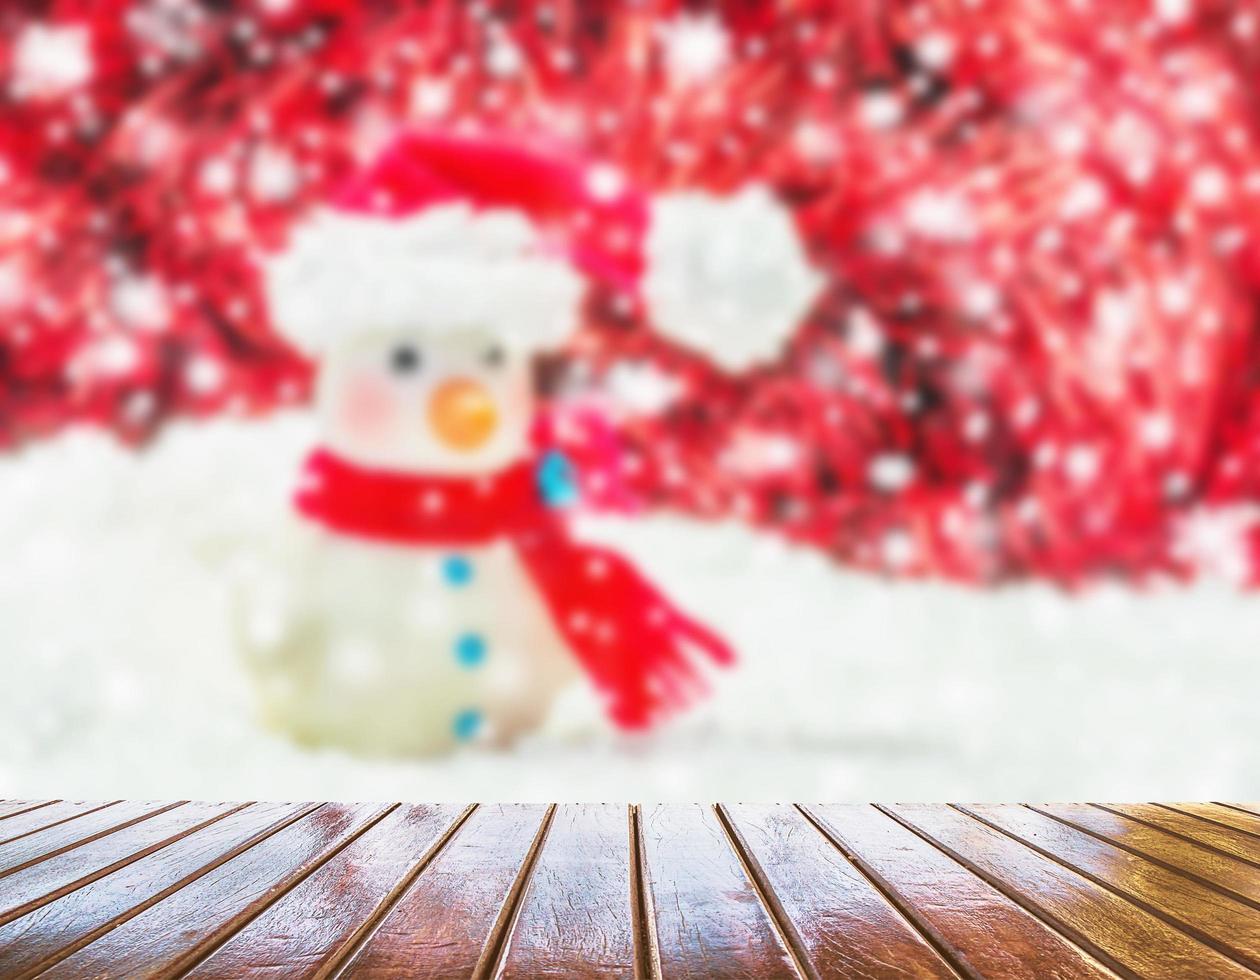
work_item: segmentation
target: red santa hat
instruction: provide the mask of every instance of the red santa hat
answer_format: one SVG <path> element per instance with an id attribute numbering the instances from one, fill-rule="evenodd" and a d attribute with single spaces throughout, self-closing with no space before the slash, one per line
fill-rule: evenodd
<path id="1" fill-rule="evenodd" d="M 592 280 L 634 292 L 643 268 L 643 242 L 649 216 L 646 201 L 607 166 L 591 165 L 498 139 L 411 132 L 397 139 L 371 166 L 354 177 L 330 203 L 296 228 L 286 249 L 268 259 L 263 272 L 273 321 L 279 332 L 307 353 L 318 353 L 363 330 L 416 326 L 432 332 L 479 326 L 490 329 L 516 348 L 530 350 L 558 344 L 577 324 L 584 290 Z"/>
<path id="2" fill-rule="evenodd" d="M 774 355 L 808 309 L 823 280 L 806 259 L 792 217 L 765 187 L 747 187 L 726 197 L 695 191 L 649 198 L 612 168 L 498 138 L 411 132 L 396 139 L 372 165 L 349 182 L 328 206 L 298 227 L 287 249 L 266 262 L 265 280 L 275 327 L 301 349 L 315 354 L 362 330 L 417 327 L 433 332 L 482 325 L 519 349 L 534 350 L 558 344 L 577 326 L 585 286 L 596 280 L 645 299 L 653 327 L 735 371 Z"/>

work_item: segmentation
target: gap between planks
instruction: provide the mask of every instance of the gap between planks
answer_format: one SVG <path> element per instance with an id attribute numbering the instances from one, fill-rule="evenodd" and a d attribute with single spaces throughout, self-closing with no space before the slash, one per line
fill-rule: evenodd
<path id="1" fill-rule="evenodd" d="M 272 895 L 249 914 L 234 918 L 217 934 L 185 954 L 184 962 L 177 962 L 169 974 L 172 978 L 185 976 L 195 969 L 276 902 L 281 899 L 401 805 L 397 802 L 387 806 L 331 848 L 307 862 L 305 867 L 299 866 L 294 874 Z M 251 849 L 285 828 L 329 805 L 324 803 L 314 806 L 261 833 L 256 840 L 249 841 L 234 854 L 223 860 L 229 860 Z M 208 868 L 199 871 L 196 877 L 200 877 Z M 219 860 L 214 866 L 225 862 Z"/>
<path id="2" fill-rule="evenodd" d="M 1133 847 L 1120 839 L 1112 837 L 1075 822 L 1067 817 L 1044 809 L 1034 804 L 1025 803 L 1021 806 L 1072 829 L 1127 852 L 1144 861 L 1191 880 L 1203 887 L 1217 892 L 1230 899 L 1260 911 L 1260 902 L 1162 858 Z M 1142 823 L 1142 827 L 1172 836 L 1168 831 Z M 1195 848 L 1207 851 L 1201 845 L 1176 838 L 1184 843 L 1191 843 Z"/>
<path id="3" fill-rule="evenodd" d="M 23 976 L 33 977 L 62 961 L 209 873 L 281 830 L 316 811 L 323 804 L 311 804 L 306 808 L 276 822 L 172 884 L 71 943 L 59 949 L 36 965 Z M 245 802 L 184 831 L 142 856 L 147 856 L 190 837 L 212 825 L 248 808 L 254 802 Z M 113 870 L 119 870 L 131 861 Z M 79 887 L 85 887 L 90 881 Z"/>
<path id="4" fill-rule="evenodd" d="M 139 815 L 48 851 L 0 872 L 0 878 L 15 874 L 42 862 L 121 831 L 185 805 L 189 801 L 178 801 Z M 60 826 L 73 820 L 107 808 L 103 806 L 42 827 L 29 833 L 38 833 L 55 826 Z M 18 840 L 30 834 L 25 834 L 11 839 Z"/>
<path id="5" fill-rule="evenodd" d="M 873 867 L 835 835 L 809 808 L 801 804 L 795 804 L 796 808 L 833 846 L 885 899 L 958 975 L 974 980 L 984 979 L 967 965 L 963 956 L 940 932 Z"/>
<path id="6" fill-rule="evenodd" d="M 413 866 L 405 873 L 364 921 L 312 976 L 311 980 L 324 980 L 341 977 L 352 964 L 362 949 L 366 947 L 380 927 L 423 872 L 446 847 L 475 811 L 479 804 L 469 804 L 417 860 Z"/>
<path id="7" fill-rule="evenodd" d="M 1260 809 L 1254 810 L 1237 803 L 1231 803 L 1220 801 L 1213 801 L 1218 805 L 1246 815 L 1260 817 Z"/>
<path id="8" fill-rule="evenodd" d="M 1114 815 L 1136 821 L 1148 827 L 1176 837 L 1183 842 L 1219 855 L 1241 861 L 1254 867 L 1260 868 L 1260 859 L 1244 857 L 1204 841 L 1198 840 L 1171 828 L 1153 823 L 1137 815 L 1117 810 L 1105 804 L 1095 803 L 1087 803 L 1086 805 L 1105 811 Z M 1178 811 L 1169 811 L 1185 818 L 1191 815 Z M 1211 821 L 1202 821 L 1208 825 L 1213 825 Z"/>
<path id="9" fill-rule="evenodd" d="M 655 909 L 642 826 L 642 813 L 640 804 L 631 804 L 628 808 L 628 820 L 632 932 L 634 947 L 635 980 L 659 980 L 663 976 Z"/>
<path id="10" fill-rule="evenodd" d="M 29 805 L 9 813 L 4 814 L 0 817 L 0 821 L 25 814 L 41 808 L 65 801 L 59 800 L 34 801 L 30 801 Z M 0 800 L 0 804 L 11 801 Z"/>
<path id="11" fill-rule="evenodd" d="M 774 891 L 769 879 L 724 805 L 719 803 L 714 805 L 714 811 L 732 849 L 789 956 L 798 975 L 809 980 L 820 980 L 819 975 L 813 965 L 800 935 Z"/>
<path id="12" fill-rule="evenodd" d="M 93 883 L 121 869 L 185 838 L 211 824 L 249 805 L 243 802 L 238 807 L 210 818 L 170 837 L 147 846 L 129 855 L 20 906 L 7 913 L 0 914 L 0 925 L 4 925 L 31 912 Z M 25 864 L 24 867 L 30 867 L 49 857 L 58 856 L 54 852 Z M 176 803 L 158 812 L 168 812 L 183 804 Z M 154 813 L 130 822 L 131 825 L 159 813 Z M 60 854 L 71 849 L 66 847 Z"/>
<path id="13" fill-rule="evenodd" d="M 1184 810 L 1174 805 L 1156 802 L 1153 805 L 1179 816 L 1194 818 L 1211 826 L 1247 836 L 1256 839 L 1256 846 L 1260 850 L 1260 833 L 1214 819 L 1210 815 L 1188 810 Z"/>
<path id="14" fill-rule="evenodd" d="M 5 845 L 32 835 L 106 809 L 122 802 L 121 800 L 105 801 L 98 806 L 62 818 L 27 830 L 23 832 L 7 838 L 0 838 L 0 845 Z M 8 814 L 4 819 L 24 813 L 34 811 L 27 810 L 14 814 Z M 0 833 L 4 833 L 4 828 L 0 826 Z"/>
<path id="15" fill-rule="evenodd" d="M 1140 976 L 1112 956 L 1077 930 L 1029 900 L 1019 890 L 1009 887 L 965 857 L 883 804 L 872 804 L 878 809 L 1008 898 L 1053 931 L 1088 953 L 1125 980 L 1144 980 Z"/>
<path id="16" fill-rule="evenodd" d="M 950 807 L 1033 851 L 1045 859 L 1082 877 L 1185 935 L 1199 942 L 1250 971 L 1260 973 L 1260 963 L 1241 955 L 1191 924 L 1177 918 L 1098 876 L 1085 868 L 1072 864 L 1028 840 L 1009 831 L 961 805 L 949 803 Z"/>
<path id="17" fill-rule="evenodd" d="M 532 875 L 545 844 L 558 807 L 557 803 L 552 803 L 548 807 L 496 918 L 487 936 L 480 956 L 471 976 L 475 980 L 487 980 L 498 975 L 502 967 L 510 942 L 512 933 L 519 916 Z"/>

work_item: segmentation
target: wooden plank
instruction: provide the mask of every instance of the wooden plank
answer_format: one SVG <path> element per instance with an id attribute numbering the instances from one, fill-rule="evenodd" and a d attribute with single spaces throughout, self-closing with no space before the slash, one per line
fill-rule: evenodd
<path id="1" fill-rule="evenodd" d="M 190 882 L 195 878 L 310 809 L 310 805 L 269 803 L 243 805 L 167 846 L 0 927 L 0 976 L 18 980 L 37 974 Z"/>
<path id="2" fill-rule="evenodd" d="M 459 825 L 469 808 L 447 805 L 409 805 L 396 808 L 263 912 L 186 976 L 206 980 L 210 978 L 272 978 L 282 980 L 322 975 L 342 959 L 359 937 L 359 930 L 423 869 Z"/>
<path id="3" fill-rule="evenodd" d="M 1202 803 L 1185 802 L 1163 804 L 1166 808 L 1202 818 L 1244 832 L 1257 838 L 1254 844 L 1256 854 L 1260 859 L 1260 816 L 1255 815 L 1212 803 Z"/>
<path id="4" fill-rule="evenodd" d="M 128 978 L 179 974 L 189 969 L 285 891 L 390 809 L 378 804 L 329 804 L 322 806 L 263 839 L 259 843 L 107 933 L 40 975 L 49 978 L 105 975 L 124 962 Z"/>
<path id="5" fill-rule="evenodd" d="M 532 805 L 489 805 L 478 807 L 441 852 L 379 922 L 341 975 L 349 977 L 443 977 L 468 976 L 477 973 L 484 950 L 493 946 L 511 920 L 512 904 L 523 884 L 521 873 L 545 837 L 550 808 Z"/>
<path id="6" fill-rule="evenodd" d="M 558 806 L 531 878 L 507 948 L 502 976 L 527 978 L 553 976 L 626 976 L 633 973 L 636 950 L 632 908 L 629 810 L 625 805 L 593 805 Z"/>
<path id="7" fill-rule="evenodd" d="M 122 830 L 18 871 L 0 881 L 0 924 L 7 922 L 111 872 L 115 869 L 165 846 L 203 823 L 232 809 L 233 803 L 189 803 L 180 805 Z"/>
<path id="8" fill-rule="evenodd" d="M 0 877 L 90 841 L 107 835 L 172 808 L 179 804 L 154 802 L 121 802 L 115 805 L 99 808 L 74 818 L 70 818 L 39 830 L 33 830 L 0 846 Z"/>
<path id="9" fill-rule="evenodd" d="M 900 899 L 903 911 L 920 921 L 921 929 L 933 931 L 939 944 L 950 948 L 956 961 L 976 975 L 1009 978 L 1088 978 L 1115 977 L 1112 971 L 957 862 L 885 814 L 868 805 L 831 805 L 806 808 L 843 853 Z"/>
<path id="10" fill-rule="evenodd" d="M 642 844 L 644 885 L 650 899 L 650 911 L 661 974 L 667 977 L 694 980 L 711 977 L 738 978 L 789 977 L 798 975 L 788 950 L 730 844 L 714 809 L 690 804 L 685 806 L 656 806 L 640 812 L 638 823 Z"/>
<path id="11" fill-rule="evenodd" d="M 59 823 L 111 806 L 118 801 L 58 801 L 53 803 L 15 815 L 0 824 L 0 845 L 6 844 L 20 837 Z"/>
<path id="12" fill-rule="evenodd" d="M 791 922 L 779 924 L 790 945 L 802 951 L 810 969 L 819 977 L 951 977 L 956 974 L 938 952 L 859 870 L 846 859 L 796 808 L 786 804 L 719 806 L 719 811 L 751 875 Z"/>
<path id="13" fill-rule="evenodd" d="M 1226 802 L 1222 801 L 1221 805 L 1228 806 L 1235 809 L 1242 810 L 1260 816 L 1260 802 Z"/>
<path id="14" fill-rule="evenodd" d="M 1189 842 L 1166 831 L 1154 828 L 1127 817 L 1086 804 L 1035 804 L 1033 808 L 1146 857 L 1226 891 L 1260 910 L 1260 868 Z"/>
<path id="15" fill-rule="evenodd" d="M 879 807 L 913 827 L 1008 896 L 1049 923 L 1118 972 L 1145 977 L 1253 977 L 1252 972 L 1089 879 L 967 815 L 950 808 L 920 804 Z"/>
<path id="16" fill-rule="evenodd" d="M 1125 815 L 1178 835 L 1192 841 L 1260 866 L 1260 840 L 1245 833 L 1185 814 L 1176 812 L 1154 804 L 1098 804 L 1108 810 Z"/>
<path id="17" fill-rule="evenodd" d="M 31 810 L 50 805 L 62 801 L 2 800 L 0 804 L 0 820 L 5 820 L 13 816 L 27 812 Z"/>
<path id="18" fill-rule="evenodd" d="M 1260 971 L 1260 918 L 1253 909 L 1216 890 L 1022 806 L 1012 805 L 969 806 L 964 810 L 1037 849 L 1057 861 L 1122 894 L 1254 970 Z"/>

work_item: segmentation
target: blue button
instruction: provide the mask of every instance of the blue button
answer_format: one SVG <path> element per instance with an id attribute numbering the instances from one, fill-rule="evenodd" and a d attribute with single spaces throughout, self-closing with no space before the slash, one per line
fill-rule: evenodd
<path id="1" fill-rule="evenodd" d="M 570 507 L 579 500 L 579 492 L 575 468 L 565 454 L 557 450 L 551 450 L 544 454 L 537 467 L 536 474 L 537 485 L 544 501 L 549 507 L 558 508 Z"/>
<path id="2" fill-rule="evenodd" d="M 460 587 L 468 584 L 472 580 L 474 573 L 473 565 L 467 558 L 461 555 L 450 555 L 444 561 L 442 567 L 442 573 L 445 580 L 451 586 Z"/>
<path id="3" fill-rule="evenodd" d="M 472 669 L 479 666 L 485 661 L 487 654 L 487 645 L 483 637 L 479 634 L 470 632 L 460 635 L 456 640 L 454 646 L 455 657 L 461 666 Z"/>
<path id="4" fill-rule="evenodd" d="M 468 741 L 474 738 L 482 728 L 483 718 L 481 712 L 475 709 L 465 709 L 455 716 L 452 727 L 455 737 L 461 741 Z"/>

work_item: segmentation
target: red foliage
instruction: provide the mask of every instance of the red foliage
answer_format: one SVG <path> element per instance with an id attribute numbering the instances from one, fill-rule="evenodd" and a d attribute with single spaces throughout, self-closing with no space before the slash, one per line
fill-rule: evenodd
<path id="1" fill-rule="evenodd" d="M 588 325 L 553 376 L 598 376 L 617 363 L 647 363 L 680 381 L 680 395 L 662 412 L 616 418 L 618 489 L 637 499 L 708 515 L 738 514 L 869 568 L 986 580 L 1034 572 L 1066 581 L 1113 570 L 1133 577 L 1195 570 L 1176 528 L 1192 508 L 1247 505 L 1260 488 L 1256 312 L 1260 274 L 1260 6 L 1252 0 L 1122 0 L 1090 5 L 1031 0 L 869 0 L 784 3 L 438 2 L 419 4 L 260 0 L 247 6 L 82 0 L 0 7 L 0 441 L 13 446 L 77 420 L 103 424 L 140 443 L 173 413 L 261 412 L 307 397 L 310 369 L 271 335 L 254 259 L 402 125 L 481 126 L 544 137 L 618 166 L 644 187 L 730 189 L 750 180 L 768 181 L 795 210 L 813 256 L 834 281 L 781 360 L 737 378 L 653 335 L 647 316 L 596 296 Z M 720 25 L 729 49 L 693 81 L 669 69 L 670 33 L 694 24 Z M 51 62 L 26 47 L 33 36 L 64 56 Z"/>

